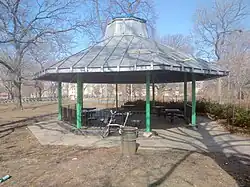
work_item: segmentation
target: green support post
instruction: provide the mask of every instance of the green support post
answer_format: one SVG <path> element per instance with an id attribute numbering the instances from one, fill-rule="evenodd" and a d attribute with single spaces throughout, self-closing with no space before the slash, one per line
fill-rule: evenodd
<path id="1" fill-rule="evenodd" d="M 151 119 L 149 118 L 151 118 L 150 114 L 151 116 L 150 111 L 150 75 L 151 74 L 147 73 L 146 78 L 146 132 L 151 132 Z"/>
<path id="2" fill-rule="evenodd" d="M 76 124 L 78 129 L 82 127 L 82 115 L 83 99 L 83 84 L 79 76 L 77 76 L 77 109 Z"/>
<path id="3" fill-rule="evenodd" d="M 186 121 L 187 118 L 187 75 L 185 72 L 184 77 L 184 115 Z"/>
<path id="4" fill-rule="evenodd" d="M 62 83 L 60 82 L 58 82 L 58 120 L 62 121 L 60 120 L 62 120 Z"/>
<path id="5" fill-rule="evenodd" d="M 192 126 L 195 127 L 196 127 L 196 81 L 194 75 L 192 77 Z"/>

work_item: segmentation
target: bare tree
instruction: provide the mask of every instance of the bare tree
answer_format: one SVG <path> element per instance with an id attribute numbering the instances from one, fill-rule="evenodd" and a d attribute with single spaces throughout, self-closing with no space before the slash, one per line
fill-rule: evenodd
<path id="1" fill-rule="evenodd" d="M 151 0 L 92 0 L 94 7 L 93 5 L 93 10 L 95 19 L 96 35 L 103 36 L 105 32 L 105 29 L 108 23 L 113 17 L 126 16 L 130 15 L 135 16 L 142 18 L 143 18 L 148 21 L 147 22 L 148 30 L 151 31 L 151 36 L 153 35 L 154 27 L 155 27 L 156 15 L 154 8 L 154 2 Z"/>
<path id="2" fill-rule="evenodd" d="M 161 44 L 171 47 L 178 51 L 183 52 L 183 53 L 193 55 L 194 53 L 194 48 L 192 44 L 193 41 L 191 36 L 187 36 L 180 34 L 173 34 L 175 35 L 170 35 L 160 36 L 159 39 L 158 39 Z M 183 88 L 183 84 L 177 84 L 173 83 L 175 84 L 155 84 L 156 89 L 158 94 L 157 97 L 158 100 L 162 100 L 163 96 L 166 91 L 170 91 L 174 92 L 177 89 Z"/>
<path id="3" fill-rule="evenodd" d="M 169 46 L 179 51 L 183 52 L 187 54 L 194 54 L 194 48 L 192 44 L 192 38 L 191 36 L 187 36 L 180 34 L 175 34 L 173 35 L 168 35 L 160 37 L 160 39 L 159 39 L 161 43 Z"/>
<path id="4" fill-rule="evenodd" d="M 230 45 L 226 39 L 230 35 L 236 32 L 241 33 L 243 28 L 242 22 L 249 16 L 249 8 L 246 0 L 229 0 L 225 1 L 221 0 L 215 0 L 212 6 L 213 7 L 198 8 L 195 14 L 194 30 L 198 51 L 199 51 L 197 55 L 207 58 L 209 60 L 216 61 L 221 64 L 224 60 L 222 60 L 223 53 L 225 52 L 225 46 Z M 217 87 L 217 98 L 220 103 L 222 99 L 221 88 L 222 80 L 218 78 Z"/>
<path id="5" fill-rule="evenodd" d="M 31 62 L 25 60 L 30 59 L 32 49 L 33 51 L 41 45 L 48 42 L 54 46 L 58 46 L 60 39 L 58 38 L 63 38 L 67 34 L 75 32 L 82 28 L 84 32 L 92 20 L 93 19 L 86 14 L 82 14 L 79 17 L 78 11 L 84 1 L 72 0 L 45 0 L 41 1 L 37 0 L 36 1 L 22 0 L 0 0 L 0 9 L 1 13 L 0 18 L 0 43 L 1 49 L 4 49 L 9 60 L 0 59 L 0 64 L 6 68 L 12 75 L 12 79 L 15 90 L 14 96 L 17 102 L 17 107 L 22 108 L 21 89 L 23 80 L 25 80 L 24 70 L 31 65 Z M 83 15 L 87 17 L 82 18 Z"/>
<path id="6" fill-rule="evenodd" d="M 249 31 L 245 31 L 240 33 L 235 33 L 231 35 L 226 38 L 227 41 L 231 43 L 228 45 L 224 47 L 224 52 L 222 56 L 223 63 L 227 65 L 228 69 L 230 69 L 230 75 L 227 83 L 228 85 L 228 92 L 233 91 L 234 96 L 242 93 L 242 89 L 247 85 L 250 80 L 250 33 Z M 241 97 L 239 97 L 239 102 L 241 99 Z"/>
<path id="7" fill-rule="evenodd" d="M 2 67 L 0 67 L 0 78 L 1 84 L 0 84 L 4 90 L 8 93 L 8 99 L 13 99 L 14 97 L 13 88 L 13 84 L 11 80 L 11 74 L 8 70 L 7 72 L 6 69 Z"/>
<path id="8" fill-rule="evenodd" d="M 13 100 L 14 96 L 13 89 L 12 81 L 7 80 L 3 78 L 0 79 L 2 80 L 0 80 L 2 84 L 3 89 L 8 93 L 8 99 Z"/>
<path id="9" fill-rule="evenodd" d="M 212 7 L 201 8 L 196 10 L 195 17 L 194 29 L 196 36 L 200 37 L 196 41 L 196 42 L 200 48 L 200 55 L 205 55 L 211 59 L 217 61 L 221 60 L 221 53 L 223 53 L 223 47 L 226 43 L 226 37 L 234 32 L 241 32 L 242 26 L 242 22 L 248 17 L 249 13 L 249 6 L 248 8 L 245 0 L 229 0 L 225 1 L 221 0 L 215 0 Z"/>
<path id="10" fill-rule="evenodd" d="M 43 69 L 52 64 L 51 62 L 54 62 L 61 58 L 62 53 L 66 53 L 64 54 L 66 55 L 70 53 L 69 49 L 71 45 L 70 44 L 71 40 L 68 36 L 67 39 L 63 38 L 65 39 L 57 38 L 61 40 L 59 41 L 57 46 L 55 46 L 48 41 L 45 43 L 40 43 L 35 49 L 31 48 L 30 47 L 29 54 L 30 59 L 34 62 L 32 69 L 31 70 L 31 65 L 29 68 L 29 72 L 25 73 L 27 78 L 30 72 L 35 72 L 41 69 Z M 48 82 L 44 83 L 43 81 L 34 80 L 36 81 L 27 81 L 30 88 L 35 88 L 36 93 L 36 97 L 40 100 L 41 100 L 42 95 L 53 87 L 55 86 L 53 82 Z M 68 47 L 62 47 L 66 44 L 68 44 Z M 30 74 L 30 78 L 31 78 L 33 74 L 34 73 Z"/>

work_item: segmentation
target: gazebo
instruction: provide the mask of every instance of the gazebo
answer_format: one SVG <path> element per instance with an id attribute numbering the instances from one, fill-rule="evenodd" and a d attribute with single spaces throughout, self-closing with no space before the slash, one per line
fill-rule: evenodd
<path id="1" fill-rule="evenodd" d="M 113 19 L 107 26 L 105 35 L 101 41 L 83 50 L 60 61 L 36 74 L 34 78 L 38 80 L 53 81 L 58 82 L 58 119 L 62 121 L 62 82 L 77 83 L 77 112 L 76 119 L 77 128 L 82 128 L 82 118 L 81 118 L 83 103 L 83 83 L 131 84 L 146 84 L 146 132 L 151 132 L 150 93 L 150 84 L 159 83 L 171 83 L 184 82 L 184 116 L 186 116 L 187 96 L 187 82 L 192 81 L 192 115 L 191 122 L 192 126 L 196 126 L 196 81 L 200 81 L 209 79 L 213 79 L 228 75 L 228 71 L 222 69 L 217 65 L 213 63 L 209 63 L 204 60 L 196 58 L 190 55 L 185 54 L 170 47 L 158 43 L 149 37 L 147 33 L 146 20 L 131 16 L 132 17 L 118 17 Z"/>

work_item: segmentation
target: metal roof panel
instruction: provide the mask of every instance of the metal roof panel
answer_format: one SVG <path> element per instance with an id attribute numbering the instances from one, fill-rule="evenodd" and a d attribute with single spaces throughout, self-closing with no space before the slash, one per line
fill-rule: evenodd
<path id="1" fill-rule="evenodd" d="M 168 81 L 177 82 L 183 81 L 184 76 L 182 75 L 186 72 L 190 74 L 194 73 L 198 76 L 200 80 L 204 79 L 215 78 L 219 76 L 225 76 L 229 73 L 215 63 L 209 63 L 204 60 L 196 58 L 192 56 L 173 49 L 173 48 L 158 43 L 144 35 L 137 34 L 145 31 L 142 25 L 145 23 L 135 18 L 123 18 L 125 19 L 117 18 L 107 27 L 109 27 L 106 31 L 106 35 L 102 41 L 80 52 L 70 56 L 48 68 L 44 71 L 38 73 L 36 77 L 41 80 L 54 80 L 62 76 L 64 80 L 71 81 L 69 80 L 76 81 L 76 78 L 72 76 L 72 73 L 80 73 L 86 82 L 92 82 L 96 83 L 101 82 L 105 82 L 104 77 L 111 76 L 105 80 L 108 83 L 114 82 L 119 79 L 118 83 L 122 81 L 118 77 L 121 72 L 121 77 L 125 78 L 124 75 L 125 71 L 131 77 L 127 77 L 128 82 L 140 82 L 146 78 L 140 78 L 139 76 L 144 76 L 146 71 L 150 71 L 154 76 L 158 76 L 158 82 L 164 82 Z M 126 32 L 115 30 L 117 26 L 116 24 L 120 25 L 118 29 L 130 27 Z M 101 73 L 106 76 L 91 77 L 98 75 Z M 98 81 L 98 77 L 102 77 L 102 79 Z M 132 76 L 134 80 L 130 80 Z M 126 82 L 126 79 L 121 82 Z M 109 74 L 113 72 L 114 74 Z"/>

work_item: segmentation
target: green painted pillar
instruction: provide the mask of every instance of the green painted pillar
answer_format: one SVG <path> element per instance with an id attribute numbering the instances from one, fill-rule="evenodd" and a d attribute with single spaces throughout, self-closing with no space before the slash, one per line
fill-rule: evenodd
<path id="1" fill-rule="evenodd" d="M 58 82 L 58 120 L 62 121 L 60 120 L 62 120 L 62 83 L 60 82 Z"/>
<path id="2" fill-rule="evenodd" d="M 79 76 L 77 76 L 77 106 L 76 111 L 77 109 L 76 120 L 76 124 L 78 129 L 82 127 L 82 115 L 83 99 L 83 84 Z"/>
<path id="3" fill-rule="evenodd" d="M 152 86 L 152 103 L 154 107 L 155 105 L 155 85 L 153 81 Z"/>
<path id="4" fill-rule="evenodd" d="M 185 72 L 184 77 L 184 116 L 186 120 L 187 118 L 187 75 Z"/>
<path id="5" fill-rule="evenodd" d="M 195 77 L 196 76 L 192 75 L 192 119 L 191 123 L 192 121 L 192 126 L 196 126 L 196 82 Z"/>
<path id="6" fill-rule="evenodd" d="M 150 111 L 150 75 L 148 72 L 146 75 L 146 132 L 151 132 L 151 119 L 149 118 L 151 118 L 150 114 L 151 116 Z"/>

